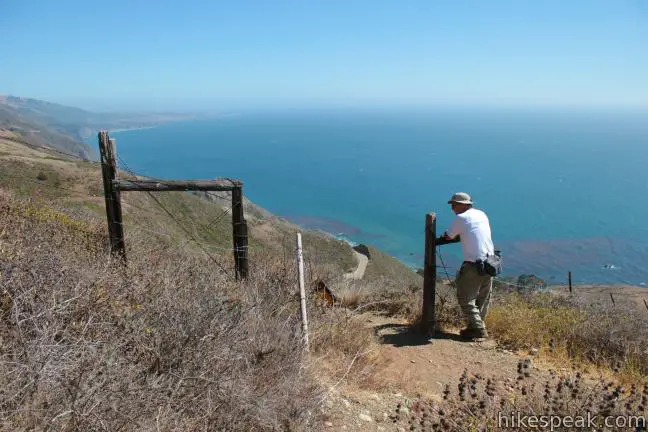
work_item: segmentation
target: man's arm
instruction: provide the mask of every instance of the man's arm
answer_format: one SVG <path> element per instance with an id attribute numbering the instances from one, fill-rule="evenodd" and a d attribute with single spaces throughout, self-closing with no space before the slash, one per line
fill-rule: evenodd
<path id="1" fill-rule="evenodd" d="M 449 230 L 445 231 L 443 237 L 444 238 L 448 240 L 451 240 L 457 237 L 461 233 L 460 226 L 461 228 L 460 222 L 462 221 L 458 218 L 455 218 L 451 224 Z"/>

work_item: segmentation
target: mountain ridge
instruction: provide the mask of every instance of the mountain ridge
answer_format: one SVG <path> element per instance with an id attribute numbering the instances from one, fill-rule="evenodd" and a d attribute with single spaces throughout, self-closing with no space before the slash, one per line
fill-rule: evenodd
<path id="1" fill-rule="evenodd" d="M 9 95 L 0 95 L 0 128 L 4 128 L 20 135 L 28 142 L 39 145 L 48 145 L 74 154 L 83 159 L 91 159 L 96 158 L 96 152 L 84 141 L 99 130 L 106 129 L 112 130 L 151 127 L 174 121 L 188 120 L 194 116 L 181 113 L 131 113 L 109 112 L 95 112 L 38 99 Z"/>

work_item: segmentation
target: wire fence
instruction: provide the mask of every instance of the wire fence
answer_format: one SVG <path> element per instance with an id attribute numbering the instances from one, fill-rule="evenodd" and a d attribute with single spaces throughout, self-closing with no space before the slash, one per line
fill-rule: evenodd
<path id="1" fill-rule="evenodd" d="M 250 249 L 249 246 L 239 247 L 232 247 L 226 248 L 222 246 L 199 241 L 193 233 L 189 231 L 183 223 L 150 191 L 144 191 L 153 201 L 196 245 L 209 259 L 212 262 L 218 266 L 223 273 L 232 278 L 231 273 L 220 263 L 215 258 L 210 252 L 210 250 L 216 250 L 235 253 L 240 252 L 246 252 Z M 231 216 L 234 209 L 223 208 L 221 214 L 212 221 L 206 225 L 197 220 L 191 213 L 183 213 L 191 219 L 190 226 L 197 227 L 203 230 L 203 232 L 208 232 L 226 217 Z M 123 170 L 136 177 L 144 177 L 138 175 L 121 156 L 117 155 L 117 158 Z M 213 194 L 222 200 L 231 201 L 231 197 Z M 237 205 L 243 206 L 242 200 Z"/>

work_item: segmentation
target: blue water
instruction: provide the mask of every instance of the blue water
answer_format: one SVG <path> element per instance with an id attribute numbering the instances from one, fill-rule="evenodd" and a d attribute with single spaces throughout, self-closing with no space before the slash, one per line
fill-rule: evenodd
<path id="1" fill-rule="evenodd" d="M 353 241 L 372 244 L 412 266 L 422 266 L 425 212 L 435 211 L 438 216 L 438 230 L 441 234 L 453 216 L 446 202 L 454 191 L 469 191 L 477 203 L 490 217 L 495 245 L 504 252 L 506 274 L 533 273 L 556 283 L 565 281 L 568 270 L 573 272 L 575 282 L 648 284 L 648 112 L 433 109 L 422 110 L 325 110 L 242 113 L 235 115 L 165 125 L 157 128 L 116 133 L 118 153 L 132 168 L 146 175 L 170 178 L 199 178 L 232 177 L 245 181 L 245 194 L 260 206 L 309 227 L 320 228 Z M 446 263 L 452 272 L 461 260 L 458 244 L 441 249 Z"/>

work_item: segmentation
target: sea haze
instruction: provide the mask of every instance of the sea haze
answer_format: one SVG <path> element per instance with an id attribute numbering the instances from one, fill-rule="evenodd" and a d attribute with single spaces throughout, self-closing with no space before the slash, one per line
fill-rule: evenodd
<path id="1" fill-rule="evenodd" d="M 425 212 L 437 212 L 439 234 L 453 218 L 446 200 L 456 191 L 467 191 L 490 217 L 495 243 L 505 257 L 505 274 L 533 273 L 556 283 L 565 281 L 568 270 L 573 272 L 575 282 L 648 284 L 648 178 L 645 171 L 648 160 L 648 113 L 562 110 L 449 109 L 403 110 L 324 110 L 269 112 L 247 112 L 215 118 L 169 124 L 152 129 L 114 133 L 119 155 L 134 169 L 143 174 L 174 179 L 232 177 L 244 180 L 246 196 L 266 209 L 308 227 L 319 228 L 350 241 L 370 243 L 414 267 L 422 266 Z M 461 261 L 459 245 L 443 246 L 443 259 L 452 273 Z"/>

